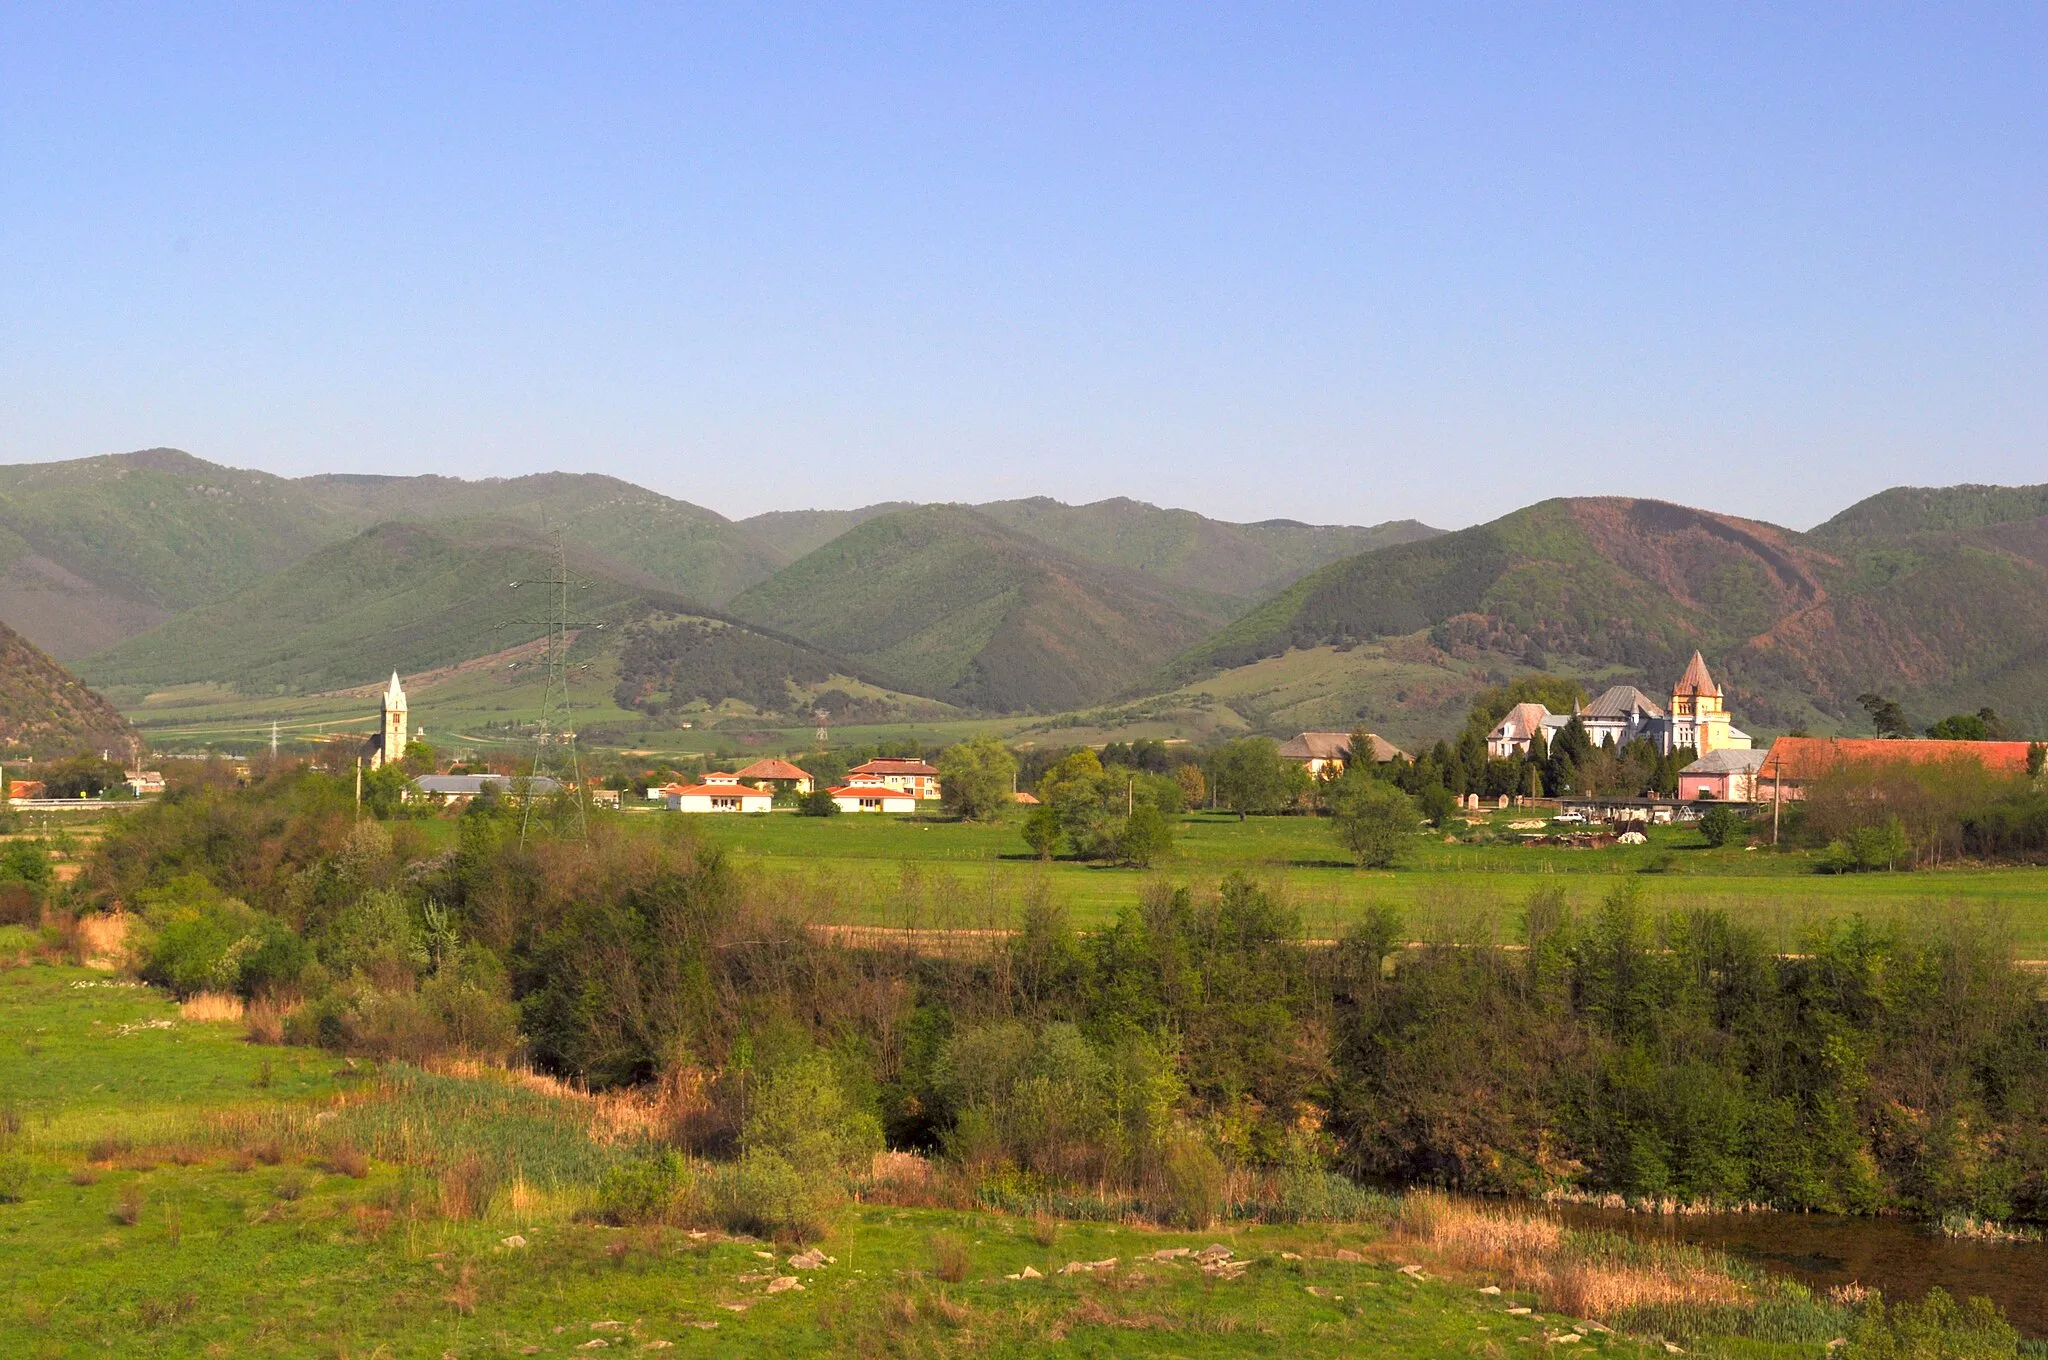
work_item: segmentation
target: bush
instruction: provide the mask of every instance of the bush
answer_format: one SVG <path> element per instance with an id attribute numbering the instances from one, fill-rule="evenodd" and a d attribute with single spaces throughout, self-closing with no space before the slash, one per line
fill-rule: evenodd
<path id="1" fill-rule="evenodd" d="M 823 1236 L 828 1224 L 828 1211 L 836 1196 L 833 1187 L 816 1184 L 780 1153 L 770 1150 L 752 1150 L 744 1154 L 723 1180 L 720 1209 L 729 1230 L 749 1232 L 801 1243 Z"/>
<path id="2" fill-rule="evenodd" d="M 880 1123 L 872 1114 L 852 1108 L 829 1062 L 822 1054 L 810 1054 L 775 1069 L 761 1084 L 742 1128 L 741 1145 L 749 1152 L 772 1153 L 821 1177 L 845 1177 L 865 1170 L 884 1145 Z"/>
<path id="3" fill-rule="evenodd" d="M 1117 837 L 1118 858 L 1127 863 L 1146 868 L 1171 851 L 1173 843 L 1173 829 L 1167 817 L 1156 806 L 1138 805 L 1129 815 Z"/>
<path id="4" fill-rule="evenodd" d="M 1167 1140 L 1161 1172 L 1168 1219 L 1173 1225 L 1191 1230 L 1202 1230 L 1212 1225 L 1223 1211 L 1227 1175 L 1221 1161 L 1207 1143 L 1191 1133 L 1183 1133 Z"/>
<path id="5" fill-rule="evenodd" d="M 24 1198 L 31 1178 L 31 1167 L 27 1158 L 19 1155 L 0 1156 L 0 1203 L 18 1203 Z"/>
<path id="6" fill-rule="evenodd" d="M 1933 1288 L 1921 1304 L 1904 1303 L 1888 1306 L 1879 1298 L 1868 1304 L 1843 1353 L 1847 1360 L 1987 1360 L 2018 1355 L 2018 1334 L 2006 1323 L 1989 1299 L 1975 1298 L 1960 1306 L 1943 1289 Z"/>
<path id="7" fill-rule="evenodd" d="M 1733 809 L 1723 806 L 1717 806 L 1707 811 L 1700 819 L 1699 829 L 1707 846 L 1721 849 L 1742 827 L 1742 820 Z"/>
<path id="8" fill-rule="evenodd" d="M 155 932 L 144 948 L 143 977 L 185 997 L 201 992 L 233 992 L 246 1000 L 259 990 L 295 982 L 311 961 L 311 953 L 303 940 L 277 919 L 258 912 L 239 901 L 221 896 L 204 880 L 193 876 L 178 880 L 145 906 L 145 919 Z"/>
<path id="9" fill-rule="evenodd" d="M 677 1153 L 669 1152 L 657 1157 L 629 1162 L 608 1171 L 599 1184 L 593 1214 L 599 1221 L 616 1226 L 674 1222 L 679 1204 L 692 1188 L 693 1180 L 688 1164 Z"/>
<path id="10" fill-rule="evenodd" d="M 828 789 L 820 787 L 807 794 L 800 796 L 797 801 L 797 811 L 799 815 L 815 817 L 827 817 L 839 815 L 843 810 Z"/>
<path id="11" fill-rule="evenodd" d="M 1393 865 L 1400 851 L 1419 823 L 1414 801 L 1396 787 L 1361 770 L 1340 780 L 1331 792 L 1332 824 L 1336 835 L 1362 868 L 1387 868 Z"/>

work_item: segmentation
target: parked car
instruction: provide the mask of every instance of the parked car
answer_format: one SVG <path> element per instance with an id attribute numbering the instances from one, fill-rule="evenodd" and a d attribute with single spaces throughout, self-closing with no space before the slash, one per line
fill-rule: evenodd
<path id="1" fill-rule="evenodd" d="M 1567 811 L 1552 818 L 1553 824 L 1563 824 L 1582 825 L 1588 823 L 1588 818 L 1584 813 L 1576 811 Z"/>

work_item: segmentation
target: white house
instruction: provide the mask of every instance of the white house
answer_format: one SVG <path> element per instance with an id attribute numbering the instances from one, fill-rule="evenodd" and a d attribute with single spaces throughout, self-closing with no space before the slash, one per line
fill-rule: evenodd
<path id="1" fill-rule="evenodd" d="M 698 785 L 673 785 L 663 789 L 666 808 L 671 811 L 703 813 L 722 812 L 767 813 L 772 806 L 773 794 L 742 784 L 736 774 L 708 773 Z"/>
<path id="2" fill-rule="evenodd" d="M 847 784 L 829 790 L 834 802 L 845 812 L 871 812 L 914 813 L 917 809 L 917 799 L 911 792 L 893 787 L 876 776 L 850 776 Z"/>

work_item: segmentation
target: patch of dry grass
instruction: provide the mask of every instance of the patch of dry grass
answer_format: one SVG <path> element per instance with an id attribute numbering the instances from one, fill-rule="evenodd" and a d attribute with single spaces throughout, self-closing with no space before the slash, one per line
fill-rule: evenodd
<path id="1" fill-rule="evenodd" d="M 244 1004 L 240 998 L 228 993 L 200 992 L 179 1003 L 179 1012 L 182 1019 L 206 1022 L 239 1021 L 243 1019 L 245 1010 Z"/>
<path id="2" fill-rule="evenodd" d="M 1547 1306 L 1580 1318 L 1611 1319 L 1653 1308 L 1718 1307 L 1748 1302 L 1749 1289 L 1697 1251 L 1644 1245 L 1621 1252 L 1599 1239 L 1571 1233 L 1559 1221 L 1537 1212 L 1478 1205 L 1435 1194 L 1413 1193 L 1405 1197 L 1396 1233 L 1403 1240 L 1428 1248 L 1444 1268 L 1487 1274 L 1538 1294 Z"/>

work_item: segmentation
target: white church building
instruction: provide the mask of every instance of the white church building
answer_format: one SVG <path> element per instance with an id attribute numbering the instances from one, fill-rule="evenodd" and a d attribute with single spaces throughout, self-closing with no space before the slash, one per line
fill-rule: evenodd
<path id="1" fill-rule="evenodd" d="M 402 759 L 407 741 L 422 736 L 423 729 L 415 730 L 408 736 L 408 702 L 395 669 L 381 701 L 381 718 L 378 732 L 363 744 L 362 757 L 369 768 L 375 769 Z"/>

